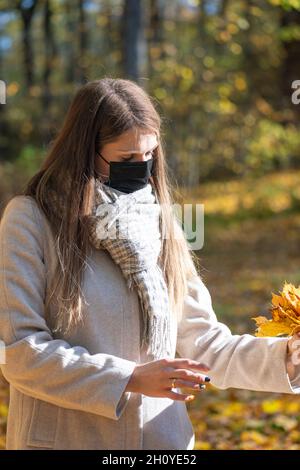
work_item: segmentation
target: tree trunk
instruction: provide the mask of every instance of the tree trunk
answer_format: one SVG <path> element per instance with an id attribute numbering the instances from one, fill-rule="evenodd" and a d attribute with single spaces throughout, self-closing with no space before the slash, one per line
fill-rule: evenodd
<path id="1" fill-rule="evenodd" d="M 50 105 L 52 96 L 51 92 L 50 79 L 52 72 L 53 64 L 56 54 L 56 46 L 55 44 L 52 26 L 52 15 L 51 0 L 45 0 L 44 17 L 44 27 L 45 49 L 45 60 L 43 76 L 43 95 L 42 102 L 44 111 L 48 109 Z"/>
<path id="2" fill-rule="evenodd" d="M 73 84 L 75 81 L 75 68 L 76 56 L 74 48 L 73 37 L 74 33 L 76 33 L 76 24 L 74 10 L 74 5 L 71 0 L 65 0 L 64 4 L 66 21 L 66 35 L 67 33 L 66 40 L 64 46 L 65 51 L 64 52 L 65 57 L 67 57 L 67 62 L 65 72 L 65 82 L 68 84 Z"/>
<path id="3" fill-rule="evenodd" d="M 31 27 L 32 21 L 37 4 L 39 0 L 32 0 L 30 8 L 26 6 L 26 2 L 20 0 L 17 5 L 17 10 L 20 12 L 22 20 L 22 31 L 23 41 L 24 67 L 26 84 L 28 89 L 33 85 L 35 81 L 34 74 L 34 63 L 32 43 L 31 32 Z"/>
<path id="4" fill-rule="evenodd" d="M 150 0 L 149 18 L 149 22 L 147 30 L 147 36 L 148 58 L 148 76 L 150 80 L 154 76 L 155 72 L 153 67 L 153 63 L 158 60 L 163 60 L 166 54 L 164 48 L 164 8 L 159 0 Z"/>
<path id="5" fill-rule="evenodd" d="M 121 19 L 122 23 L 123 49 L 123 67 L 124 75 L 133 80 L 138 81 L 141 73 L 145 66 L 145 41 L 143 23 L 144 20 L 141 0 L 125 0 L 122 17 Z"/>
<path id="6" fill-rule="evenodd" d="M 78 0 L 79 16 L 79 22 L 78 20 L 79 26 L 79 47 L 78 58 L 77 65 L 78 63 L 77 74 L 77 81 L 83 85 L 88 78 L 87 75 L 87 58 L 88 40 L 86 20 L 86 17 L 84 5 L 85 1 L 83 0 Z"/>

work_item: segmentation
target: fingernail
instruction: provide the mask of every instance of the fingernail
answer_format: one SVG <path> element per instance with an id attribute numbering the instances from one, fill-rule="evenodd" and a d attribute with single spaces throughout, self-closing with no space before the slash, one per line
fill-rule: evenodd
<path id="1" fill-rule="evenodd" d="M 210 377 L 206 376 L 205 377 L 205 382 L 209 382 L 210 381 Z"/>
<path id="2" fill-rule="evenodd" d="M 204 384 L 199 384 L 199 388 L 201 389 L 205 389 L 206 387 L 206 385 Z"/>

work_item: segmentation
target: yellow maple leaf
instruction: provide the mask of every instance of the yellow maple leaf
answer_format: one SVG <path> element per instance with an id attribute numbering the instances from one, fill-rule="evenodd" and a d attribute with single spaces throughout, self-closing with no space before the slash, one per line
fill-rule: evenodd
<path id="1" fill-rule="evenodd" d="M 262 337 L 267 336 L 281 336 L 283 335 L 288 336 L 293 334 L 300 330 L 300 286 L 296 287 L 292 284 L 285 282 L 282 291 L 279 295 L 272 293 L 272 306 L 270 310 L 272 314 L 272 319 L 269 319 L 263 316 L 253 317 L 252 318 L 256 323 L 257 328 L 254 336 Z"/>

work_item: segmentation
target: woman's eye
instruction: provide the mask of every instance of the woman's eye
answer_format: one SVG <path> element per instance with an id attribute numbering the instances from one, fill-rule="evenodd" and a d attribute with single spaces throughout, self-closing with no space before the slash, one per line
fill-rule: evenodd
<path id="1" fill-rule="evenodd" d="M 132 160 L 133 157 L 128 157 L 130 158 L 124 158 L 121 160 L 125 161 L 129 161 Z"/>
<path id="2" fill-rule="evenodd" d="M 126 161 L 130 161 L 134 158 L 132 156 L 130 157 L 129 155 L 129 158 L 124 158 L 121 160 Z M 147 153 L 151 155 L 152 158 L 154 155 L 154 150 L 150 152 Z"/>

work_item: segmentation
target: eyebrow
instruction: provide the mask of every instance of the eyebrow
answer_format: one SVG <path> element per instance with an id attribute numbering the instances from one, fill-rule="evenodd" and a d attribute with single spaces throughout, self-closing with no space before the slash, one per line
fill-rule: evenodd
<path id="1" fill-rule="evenodd" d="M 138 154 L 141 152 L 137 152 L 133 150 L 125 150 L 117 149 L 116 151 L 118 152 L 134 154 Z M 157 148 L 159 144 L 156 144 L 153 148 L 148 151 L 148 152 L 153 150 Z"/>

